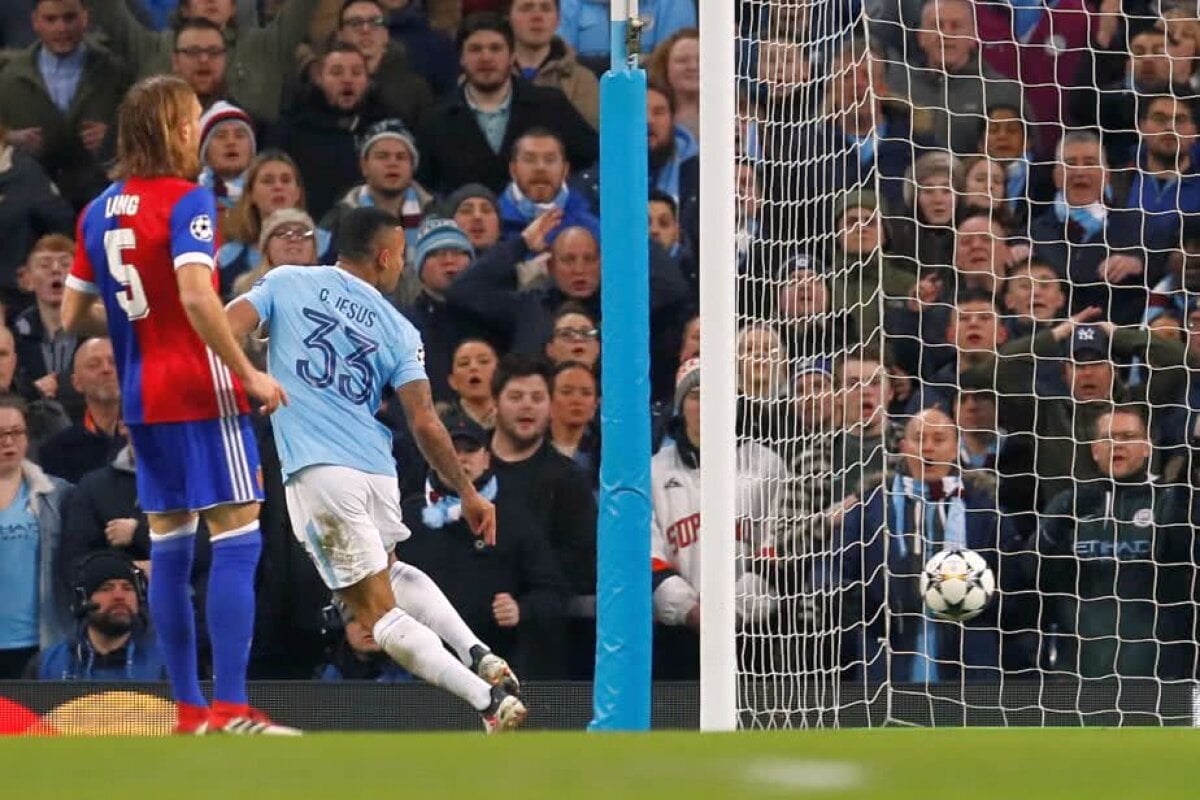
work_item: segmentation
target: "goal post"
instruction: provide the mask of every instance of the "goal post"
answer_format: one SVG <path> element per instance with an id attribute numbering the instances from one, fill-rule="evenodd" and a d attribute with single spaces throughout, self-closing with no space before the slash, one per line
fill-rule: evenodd
<path id="1" fill-rule="evenodd" d="M 592 720 L 588 729 L 596 731 L 637 731 L 650 729 L 652 658 L 650 452 L 650 364 L 649 233 L 645 199 L 649 196 L 646 138 L 646 74 L 638 65 L 638 0 L 613 0 L 611 7 L 611 66 L 601 81 L 600 178 L 602 282 L 601 305 L 605 333 L 601 357 L 601 485 L 597 539 L 597 628 Z"/>
<path id="2" fill-rule="evenodd" d="M 1112 24 L 1113 3 L 1000 4 L 950 0 L 904 2 L 904 13 L 875 21 L 875 3 L 749 0 L 701 4 L 701 317 L 702 401 L 701 728 L 915 725 L 1193 725 L 1200 716 L 1200 604 L 1196 451 L 1200 441 L 1200 17 L 1174 3 L 1158 17 Z M 929 558 L 948 549 L 974 550 L 992 571 L 996 590 L 980 615 L 961 621 L 939 619 L 919 587 Z"/>
<path id="3" fill-rule="evenodd" d="M 701 429 L 704 457 L 701 473 L 701 518 L 704 531 L 725 531 L 725 535 L 704 535 L 701 563 L 700 728 L 705 731 L 731 731 L 737 726 L 737 663 L 734 633 L 735 517 L 733 489 L 736 478 L 736 418 L 735 341 L 737 321 L 735 131 L 737 113 L 735 71 L 736 19 L 735 2 L 704 2 L 700 4 L 700 228 L 704 242 L 700 250 L 700 297 L 702 378 Z"/>

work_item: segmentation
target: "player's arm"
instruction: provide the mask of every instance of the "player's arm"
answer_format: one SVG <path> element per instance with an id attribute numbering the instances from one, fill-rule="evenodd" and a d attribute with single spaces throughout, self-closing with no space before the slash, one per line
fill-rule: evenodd
<path id="1" fill-rule="evenodd" d="M 397 390 L 410 430 L 419 449 L 426 460 L 437 472 L 445 483 L 453 488 L 460 498 L 465 516 L 471 524 L 474 532 L 490 545 L 495 544 L 495 507 L 480 495 L 461 467 L 450 437 L 434 407 L 428 380 L 414 380 L 401 385 Z"/>
<path id="2" fill-rule="evenodd" d="M 102 303 L 97 302 L 98 295 L 80 290 L 69 285 L 65 287 L 61 309 L 61 320 L 65 329 L 81 338 L 108 335 L 106 313 Z"/>
<path id="3" fill-rule="evenodd" d="M 100 336 L 108 335 L 104 304 L 95 302 L 99 297 L 96 274 L 87 251 L 84 224 L 87 214 L 86 209 L 76 224 L 76 246 L 71 269 L 65 281 L 64 296 L 60 311 L 62 323 L 66 330 L 81 337 Z"/>
<path id="4" fill-rule="evenodd" d="M 263 403 L 263 413 L 272 413 L 281 403 L 287 405 L 286 394 L 276 381 L 268 375 L 254 368 L 242 349 L 232 330 L 219 296 L 214 287 L 211 267 L 202 263 L 190 263 L 177 266 L 176 277 L 182 306 L 192 327 L 209 348 L 222 360 L 239 379 L 248 393 Z"/>
<path id="5" fill-rule="evenodd" d="M 240 343 L 258 329 L 261 323 L 261 318 L 257 309 L 245 296 L 236 298 L 225 307 L 225 315 L 234 338 Z"/>

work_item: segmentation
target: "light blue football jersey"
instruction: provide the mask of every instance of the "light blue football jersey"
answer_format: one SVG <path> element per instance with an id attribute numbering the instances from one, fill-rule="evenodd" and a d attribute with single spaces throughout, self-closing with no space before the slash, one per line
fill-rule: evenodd
<path id="1" fill-rule="evenodd" d="M 396 387 L 427 378 L 424 367 L 424 348 L 418 331 L 376 288 L 336 266 L 306 267 L 283 266 L 272 270 L 242 297 L 255 307 L 269 337 L 269 371 L 289 394 L 289 406 L 279 408 L 273 415 L 273 427 L 285 481 L 304 467 L 320 464 L 345 466 L 374 474 L 395 476 L 391 430 L 375 419 L 385 384 Z"/>

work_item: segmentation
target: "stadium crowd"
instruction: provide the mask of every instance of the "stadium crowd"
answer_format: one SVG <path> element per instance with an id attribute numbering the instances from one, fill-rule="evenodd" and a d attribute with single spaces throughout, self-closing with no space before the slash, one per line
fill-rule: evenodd
<path id="1" fill-rule="evenodd" d="M 906 681 L 981 679 L 1051 670 L 1089 677 L 1191 678 L 1197 674 L 1192 446 L 1200 410 L 1200 151 L 1193 105 L 1200 88 L 1200 20 L 1194 3 L 1141 0 L 900 0 L 746 1 L 739 4 L 737 202 L 739 295 L 738 612 L 746 668 Z M 414 533 L 396 553 L 435 578 L 472 628 L 526 678 L 590 679 L 593 666 L 599 454 L 600 251 L 597 76 L 607 67 L 608 2 L 582 0 L 34 0 L 0 9 L 0 301 L 0 653 L 0 677 L 146 679 L 163 673 L 142 609 L 150 539 L 138 504 L 111 343 L 67 334 L 58 315 L 79 212 L 106 183 L 118 104 L 132 80 L 167 71 L 186 79 L 203 103 L 200 181 L 218 198 L 221 294 L 233 299 L 276 265 L 334 263 L 340 219 L 352 208 L 378 205 L 403 220 L 410 264 L 393 301 L 423 335 L 427 373 L 465 468 L 498 509 L 499 542 L 490 548 L 471 535 L 453 495 L 424 464 L 393 401 L 377 415 L 393 430 L 406 522 Z M 699 616 L 699 55 L 696 0 L 641 0 L 647 27 L 650 258 L 656 675 L 696 676 Z M 266 496 L 251 678 L 407 680 L 358 625 L 344 624 L 288 522 L 269 418 L 257 419 Z M 924 557 L 948 544 L 979 550 L 997 571 L 1001 600 L 965 627 L 928 618 L 915 586 Z M 207 558 L 199 551 L 193 578 L 197 610 L 204 609 Z M 267 343 L 252 338 L 245 348 L 262 365 Z"/>

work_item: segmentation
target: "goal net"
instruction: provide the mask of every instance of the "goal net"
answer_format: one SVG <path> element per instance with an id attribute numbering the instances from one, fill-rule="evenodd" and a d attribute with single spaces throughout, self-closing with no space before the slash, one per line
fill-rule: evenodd
<path id="1" fill-rule="evenodd" d="M 1200 303 L 1200 167 L 1194 104 L 1200 25 L 1194 3 L 1148 18 L 1119 16 L 1120 2 L 743 0 L 737 4 L 736 38 L 736 219 L 731 229 L 704 218 L 704 235 L 736 239 L 737 478 L 733 487 L 705 483 L 705 490 L 729 494 L 737 519 L 736 640 L 738 722 L 740 726 L 1194 724 L 1197 579 L 1192 455 L 1200 398 Z M 966 622 L 935 618 L 921 596 L 920 575 L 929 557 L 946 549 L 973 549 L 986 560 L 998 586 L 985 611 Z M 703 53 L 729 44 L 705 29 Z"/>

